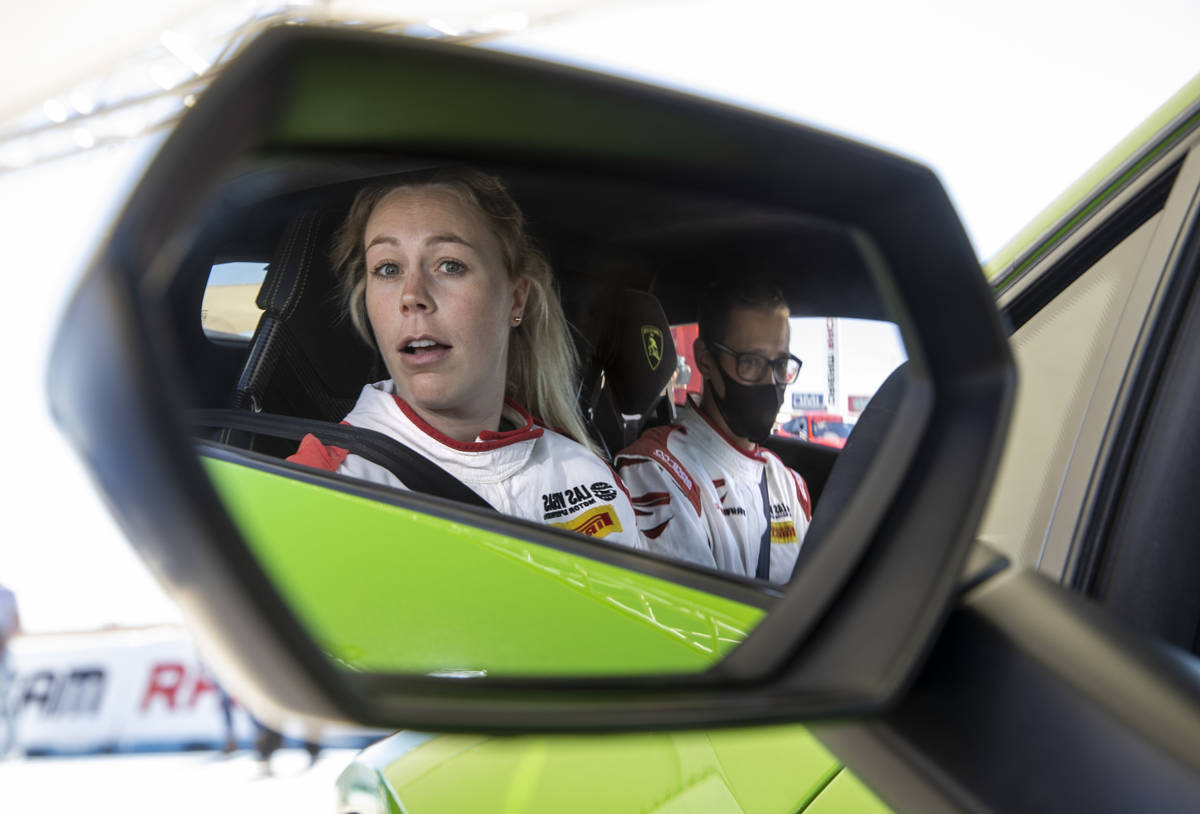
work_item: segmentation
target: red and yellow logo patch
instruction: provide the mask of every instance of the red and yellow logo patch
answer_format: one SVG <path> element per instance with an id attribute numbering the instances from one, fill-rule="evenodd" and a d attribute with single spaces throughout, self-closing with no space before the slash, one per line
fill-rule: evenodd
<path id="1" fill-rule="evenodd" d="M 770 543 L 793 543 L 797 542 L 797 532 L 794 523 L 790 521 L 771 522 Z"/>
<path id="2" fill-rule="evenodd" d="M 567 522 L 550 524 L 556 527 L 562 528 L 589 536 L 603 538 L 614 532 L 620 533 L 623 529 L 618 517 L 611 504 L 606 504 L 592 509 Z"/>

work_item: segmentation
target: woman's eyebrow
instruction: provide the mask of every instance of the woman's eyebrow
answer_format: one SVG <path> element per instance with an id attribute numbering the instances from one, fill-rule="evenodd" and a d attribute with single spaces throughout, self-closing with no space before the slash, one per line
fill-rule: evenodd
<path id="1" fill-rule="evenodd" d="M 399 242 L 396 238 L 386 235 L 379 235 L 374 238 L 367 244 L 366 249 L 368 250 L 376 245 L 386 243 L 394 246 L 398 246 Z"/>
<path id="2" fill-rule="evenodd" d="M 450 243 L 459 244 L 470 248 L 474 248 L 471 243 L 464 238 L 454 233 L 446 233 L 428 237 L 425 241 L 425 245 L 430 245 L 442 243 Z"/>
<path id="3" fill-rule="evenodd" d="M 461 236 L 451 233 L 433 235 L 425 239 L 425 245 L 431 245 L 443 243 L 450 243 L 459 244 L 473 249 L 475 247 L 471 243 Z M 370 241 L 365 248 L 368 250 L 379 244 L 387 244 L 393 246 L 400 246 L 400 241 L 396 238 L 385 234 L 377 236 Z"/>

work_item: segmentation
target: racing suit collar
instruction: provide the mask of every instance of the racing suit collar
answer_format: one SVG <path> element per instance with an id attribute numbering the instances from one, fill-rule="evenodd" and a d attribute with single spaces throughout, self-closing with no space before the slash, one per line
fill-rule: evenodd
<path id="1" fill-rule="evenodd" d="M 687 406 L 691 412 L 700 418 L 705 426 L 728 448 L 742 457 L 761 463 L 765 461 L 761 445 L 756 443 L 753 449 L 749 452 L 745 450 L 732 438 L 718 427 L 706 413 L 701 409 L 699 398 L 696 394 L 689 392 Z"/>
<path id="2" fill-rule="evenodd" d="M 715 468 L 723 470 L 740 480 L 757 481 L 761 479 L 766 462 L 761 449 L 756 446 L 754 453 L 748 453 L 737 446 L 726 436 L 720 432 L 693 403 L 680 411 L 678 423 L 685 432 L 691 454 L 710 460 Z"/>
<path id="3" fill-rule="evenodd" d="M 393 384 L 389 379 L 386 389 L 391 395 L 398 407 L 413 425 L 438 443 L 455 450 L 463 452 L 485 452 L 522 442 L 539 438 L 544 431 L 527 411 L 514 401 L 506 400 L 504 413 L 517 425 L 517 429 L 505 431 L 482 431 L 474 442 L 461 442 L 442 433 L 419 416 L 406 401 L 395 393 Z"/>

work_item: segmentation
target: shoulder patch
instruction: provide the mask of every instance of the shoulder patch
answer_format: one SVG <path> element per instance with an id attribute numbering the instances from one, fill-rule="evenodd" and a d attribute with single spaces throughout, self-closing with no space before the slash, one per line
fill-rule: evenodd
<path id="1" fill-rule="evenodd" d="M 701 505 L 699 489 L 694 479 L 683 464 L 666 448 L 670 434 L 678 428 L 672 426 L 654 427 L 642 435 L 638 440 L 618 454 L 615 460 L 618 471 L 629 466 L 647 462 L 654 462 L 671 477 L 687 497 L 697 513 L 701 514 Z M 638 496 L 632 497 L 636 505 Z"/>
<path id="2" fill-rule="evenodd" d="M 617 453 L 616 458 L 628 455 L 635 455 L 648 456 L 649 452 L 656 448 L 666 448 L 669 436 L 679 428 L 672 425 L 654 427 L 644 432 L 634 443 Z"/>

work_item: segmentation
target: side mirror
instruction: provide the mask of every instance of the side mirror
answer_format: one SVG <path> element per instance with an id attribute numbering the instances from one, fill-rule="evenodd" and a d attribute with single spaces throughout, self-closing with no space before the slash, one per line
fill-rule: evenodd
<path id="1" fill-rule="evenodd" d="M 143 179 L 63 317 L 50 363 L 49 392 L 55 416 L 91 471 L 132 543 L 188 616 L 215 667 L 253 707 L 378 726 L 526 731 L 695 726 L 838 716 L 874 709 L 899 693 L 923 657 L 949 609 L 996 462 L 1015 374 L 996 308 L 962 227 L 937 177 L 921 165 L 826 133 L 671 92 L 497 53 L 353 32 L 288 27 L 267 32 L 225 70 L 173 133 Z M 453 164 L 472 164 L 505 178 L 558 269 L 564 299 L 581 315 L 622 286 L 655 292 L 671 322 L 688 322 L 701 281 L 771 265 L 794 312 L 886 318 L 898 325 L 908 354 L 907 378 L 890 423 L 857 472 L 843 504 L 785 588 L 623 548 L 417 492 L 396 491 L 301 469 L 236 437 L 262 425 L 251 408 L 215 436 L 197 433 L 194 411 L 227 408 L 253 348 L 243 336 L 206 334 L 199 317 L 207 279 L 216 263 L 255 260 L 289 234 L 312 256 L 328 252 L 328 222 L 292 233 L 307 212 L 344 212 L 355 191 L 369 180 Z M 333 318 L 316 326 L 315 355 L 332 348 Z"/>

